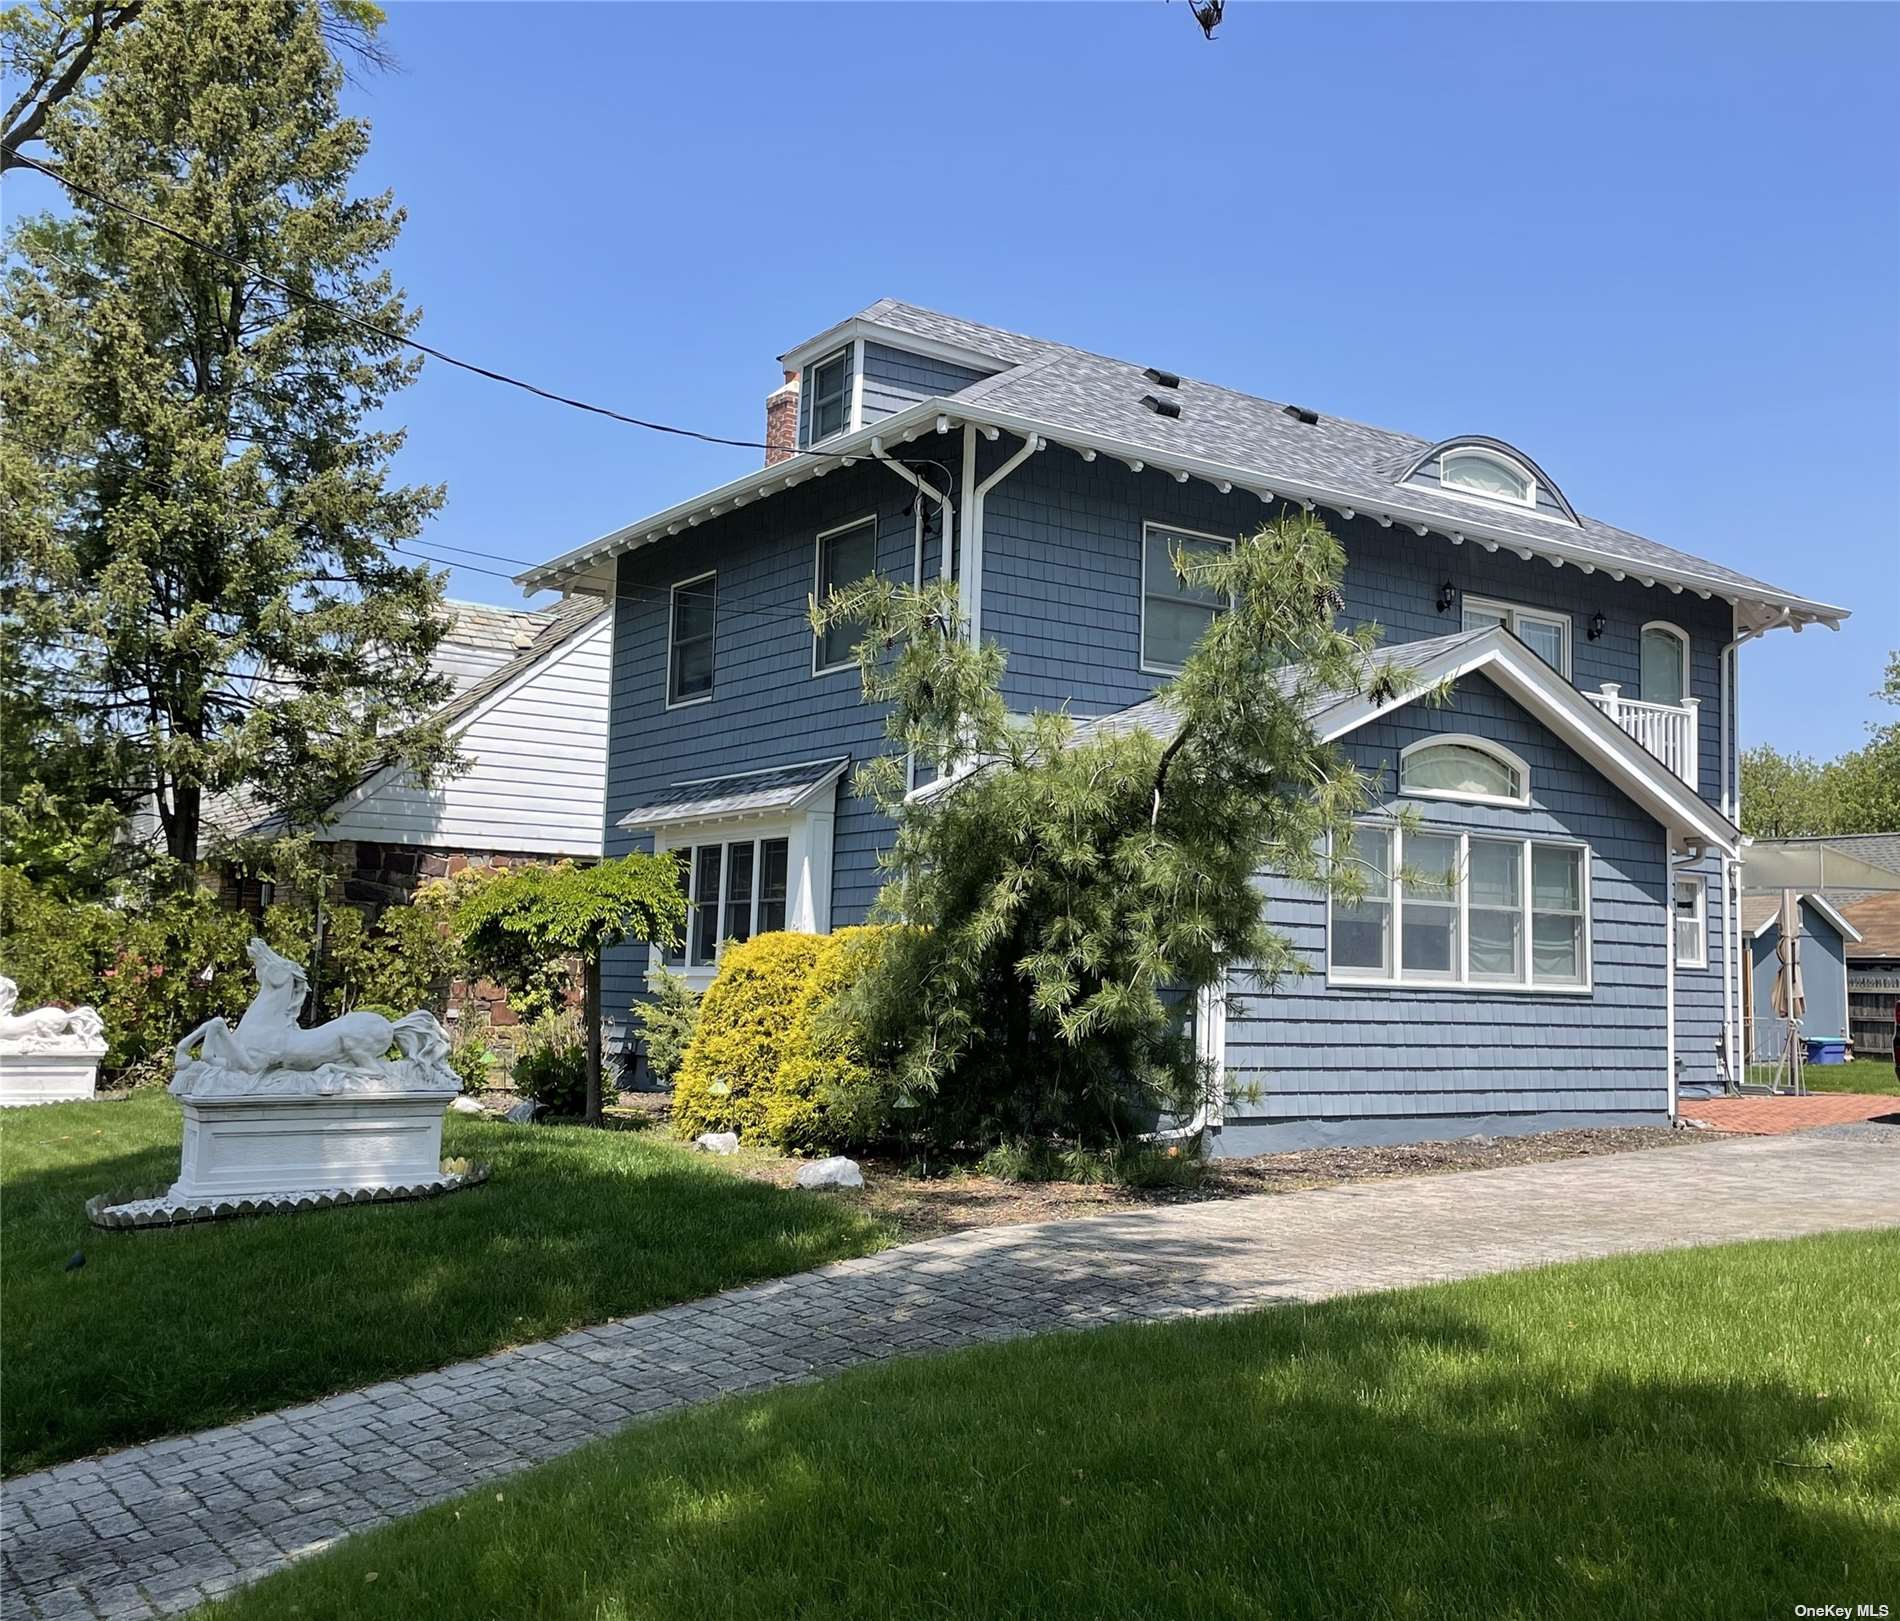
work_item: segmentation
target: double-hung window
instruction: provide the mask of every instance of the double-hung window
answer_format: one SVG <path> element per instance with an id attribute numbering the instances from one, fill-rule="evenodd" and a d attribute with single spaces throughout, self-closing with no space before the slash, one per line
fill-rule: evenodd
<path id="1" fill-rule="evenodd" d="M 1688 638 L 1678 627 L 1662 622 L 1652 622 L 1642 629 L 1640 646 L 1639 693 L 1644 702 L 1680 707 L 1688 693 Z"/>
<path id="2" fill-rule="evenodd" d="M 810 393 L 808 444 L 816 443 L 844 430 L 848 426 L 850 415 L 851 373 L 849 349 L 844 349 L 814 364 L 807 373 Z"/>
<path id="3" fill-rule="evenodd" d="M 1567 678 L 1571 675 L 1571 618 L 1565 614 L 1532 609 L 1508 603 L 1466 595 L 1462 602 L 1462 628 L 1466 630 L 1502 626 Z"/>
<path id="4" fill-rule="evenodd" d="M 665 953 L 670 966 L 708 967 L 714 963 L 721 945 L 785 927 L 789 878 L 788 839 L 782 837 L 702 843 L 674 848 L 681 892 L 688 905 L 687 941 Z"/>
<path id="5" fill-rule="evenodd" d="M 1227 597 L 1200 584 L 1182 581 L 1174 565 L 1175 553 L 1191 558 L 1213 556 L 1232 549 L 1231 540 L 1144 523 L 1141 634 L 1141 665 L 1152 674 L 1178 672 L 1202 634 L 1228 605 Z"/>
<path id="6" fill-rule="evenodd" d="M 1588 848 L 1574 843 L 1430 830 L 1406 831 L 1397 825 L 1363 821 L 1355 826 L 1351 850 L 1344 855 L 1365 879 L 1365 894 L 1355 902 L 1337 898 L 1330 903 L 1329 974 L 1334 983 L 1462 987 L 1472 989 L 1589 989 Z"/>
<path id="7" fill-rule="evenodd" d="M 822 606 L 834 589 L 848 586 L 876 573 L 876 519 L 868 517 L 818 535 L 815 575 L 815 597 Z M 854 661 L 854 648 L 864 632 L 861 622 L 853 620 L 830 625 L 822 636 L 815 638 L 814 675 L 850 667 Z"/>
<path id="8" fill-rule="evenodd" d="M 1708 967 L 1707 884 L 1703 876 L 1678 877 L 1673 892 L 1676 965 L 1685 968 L 1704 968 Z"/>
<path id="9" fill-rule="evenodd" d="M 676 584 L 671 588 L 669 618 L 667 701 L 669 706 L 707 701 L 713 694 L 716 611 L 716 575 L 711 573 Z"/>

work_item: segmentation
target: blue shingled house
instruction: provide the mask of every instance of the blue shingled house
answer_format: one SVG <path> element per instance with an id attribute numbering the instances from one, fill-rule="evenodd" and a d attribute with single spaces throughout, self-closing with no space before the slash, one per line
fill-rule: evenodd
<path id="1" fill-rule="evenodd" d="M 790 350 L 767 408 L 766 466 L 621 527 L 522 576 L 523 585 L 612 598 L 615 606 L 605 848 L 683 851 L 693 922 L 678 968 L 707 980 L 722 942 L 779 927 L 824 931 L 862 919 L 878 889 L 875 854 L 890 829 L 850 788 L 850 763 L 883 746 L 878 718 L 861 703 L 847 635 L 817 640 L 802 617 L 807 598 L 870 572 L 955 579 L 968 631 L 1007 650 L 1006 698 L 1018 709 L 1063 705 L 1102 724 L 1142 724 L 1141 707 L 1219 609 L 1175 578 L 1169 548 L 1227 546 L 1287 500 L 1319 507 L 1347 550 L 1344 618 L 1376 622 L 1421 686 L 1453 682 L 1451 705 L 1343 700 L 1314 721 L 1379 783 L 1380 809 L 1409 802 L 1423 818 L 1409 834 L 1375 814 L 1362 825 L 1358 855 L 1386 884 L 1354 908 L 1276 887 L 1274 916 L 1301 944 L 1313 972 L 1272 992 L 1207 999 L 1197 1038 L 1235 1083 L 1214 1139 L 1220 1151 L 1668 1120 L 1682 1093 L 1720 1089 L 1739 1057 L 1743 1006 L 1735 715 L 1738 646 L 1772 629 L 1837 624 L 1845 613 L 1582 515 L 1538 460 L 1484 433 L 1430 441 L 885 300 Z M 608 1007 L 625 1006 L 644 988 L 645 953 L 628 950 L 608 964 Z M 1457 872 L 1456 893 L 1406 893 L 1399 866 Z"/>

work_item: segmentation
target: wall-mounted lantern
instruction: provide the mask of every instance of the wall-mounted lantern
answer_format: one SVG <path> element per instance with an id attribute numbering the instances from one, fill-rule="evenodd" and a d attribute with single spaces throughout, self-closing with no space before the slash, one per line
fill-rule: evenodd
<path id="1" fill-rule="evenodd" d="M 1455 605 L 1457 598 L 1456 588 L 1452 582 L 1448 580 L 1440 586 L 1436 600 L 1436 608 L 1439 613 L 1446 613 Z"/>
<path id="2" fill-rule="evenodd" d="M 1593 614 L 1588 622 L 1587 631 L 1588 639 L 1593 642 L 1601 639 L 1606 627 L 1605 615 L 1599 610 Z"/>

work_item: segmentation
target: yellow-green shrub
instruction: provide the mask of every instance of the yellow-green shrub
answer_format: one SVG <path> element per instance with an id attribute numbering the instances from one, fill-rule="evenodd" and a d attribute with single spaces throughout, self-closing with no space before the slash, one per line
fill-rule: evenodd
<path id="1" fill-rule="evenodd" d="M 848 1122 L 848 1101 L 867 1092 L 873 1079 L 856 1026 L 840 1005 L 840 996 L 872 965 L 884 930 L 873 925 L 843 929 L 825 938 L 794 1007 L 782 1047 L 783 1056 L 765 1107 L 764 1125 L 767 1136 L 778 1147 L 799 1152 L 843 1146 L 854 1134 Z"/>
<path id="2" fill-rule="evenodd" d="M 817 935 L 775 931 L 723 950 L 718 970 L 701 1003 L 697 1026 L 674 1081 L 671 1117 L 675 1133 L 687 1139 L 709 1131 L 733 1131 L 755 1139 L 762 1135 L 767 1101 L 775 1083 L 795 1006 L 825 941 Z"/>

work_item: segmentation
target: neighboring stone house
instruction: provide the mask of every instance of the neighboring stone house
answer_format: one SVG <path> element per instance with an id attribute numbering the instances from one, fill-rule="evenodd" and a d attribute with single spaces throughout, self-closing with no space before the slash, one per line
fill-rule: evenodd
<path id="1" fill-rule="evenodd" d="M 1217 1152 L 1670 1120 L 1680 1095 L 1718 1090 L 1738 1074 L 1744 1003 L 1735 716 L 1740 644 L 1779 628 L 1838 624 L 1844 611 L 1579 514 L 1555 479 L 1522 451 L 1483 433 L 1424 440 L 884 299 L 788 352 L 768 408 L 768 465 L 639 519 L 521 576 L 521 583 L 615 602 L 604 849 L 677 851 L 693 919 L 679 968 L 704 983 L 724 943 L 776 926 L 826 931 L 866 915 L 891 825 L 851 788 L 850 763 L 888 747 L 860 692 L 845 633 L 815 639 L 801 614 L 810 596 L 869 573 L 956 580 L 966 633 L 1005 650 L 1004 696 L 1015 710 L 1058 705 L 1107 724 L 1155 724 L 1149 699 L 1220 607 L 1178 583 L 1169 549 L 1228 546 L 1289 501 L 1319 507 L 1346 551 L 1344 622 L 1376 622 L 1422 683 L 1385 707 L 1345 702 L 1313 718 L 1377 785 L 1356 849 L 1375 886 L 1362 906 L 1331 905 L 1266 875 L 1274 921 L 1296 939 L 1312 972 L 1271 992 L 1206 997 L 1196 1020 L 1202 1052 L 1232 1084 L 1211 1122 Z M 609 955 L 608 1008 L 642 994 L 650 964 L 643 947 Z M 1396 874 L 1423 861 L 1458 873 L 1455 903 L 1408 892 Z M 1449 708 L 1417 701 L 1440 679 L 1454 692 Z"/>

